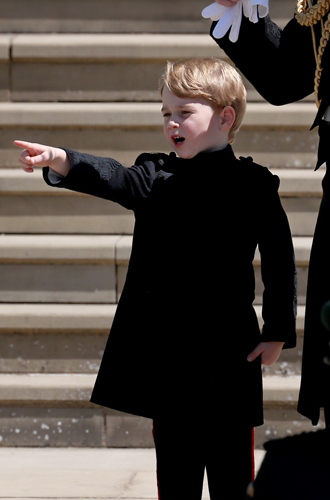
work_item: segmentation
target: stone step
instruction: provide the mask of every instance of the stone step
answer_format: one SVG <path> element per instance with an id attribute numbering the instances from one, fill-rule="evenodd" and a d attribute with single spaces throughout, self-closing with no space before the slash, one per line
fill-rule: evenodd
<path id="1" fill-rule="evenodd" d="M 0 302 L 59 303 L 116 303 L 121 293 L 125 279 L 131 250 L 132 236 L 80 235 L 1 235 L 0 240 L 0 266 L 2 279 L 0 286 Z M 307 278 L 309 254 L 311 243 L 311 237 L 294 238 L 298 275 L 298 300 L 302 305 L 305 301 L 305 293 Z M 260 262 L 257 251 L 255 262 L 256 288 L 256 304 L 261 304 L 263 288 L 261 277 Z M 196 290 L 197 299 L 202 291 Z"/>
<path id="2" fill-rule="evenodd" d="M 132 234 L 134 226 L 134 218 L 132 213 L 116 204 L 97 198 L 72 192 L 67 190 L 50 188 L 43 180 L 39 169 L 34 175 L 28 175 L 20 169 L 4 168 L 0 170 L 0 195 L 2 202 L 0 206 L 0 233 L 65 233 Z M 294 169 L 286 167 L 281 169 L 271 168 L 272 172 L 280 177 L 280 193 L 283 205 L 289 218 L 292 234 L 296 236 L 311 236 L 314 231 L 316 219 L 322 194 L 321 182 L 324 175 L 324 167 L 315 172 L 309 169 Z M 256 162 L 259 159 L 254 154 Z M 268 163 L 270 159 L 268 154 Z"/>
<path id="3" fill-rule="evenodd" d="M 13 334 L 28 335 L 36 333 L 41 335 L 46 334 L 60 335 L 73 334 L 107 335 L 110 329 L 115 311 L 117 305 L 105 304 L 31 304 L 8 303 L 4 304 L 0 304 L 0 334 Z M 303 314 L 303 308 L 300 313 Z"/>
<path id="4" fill-rule="evenodd" d="M 223 53 L 206 33 L 202 35 L 130 34 L 74 34 L 0 35 L 0 63 L 2 69 L 0 83 L 0 99 L 4 101 L 151 101 L 159 101 L 158 82 L 168 59 L 214 56 L 225 57 Z"/>
<path id="5" fill-rule="evenodd" d="M 1 66 L 0 93 L 0 100 L 7 101 L 159 101 L 158 82 L 167 60 L 173 60 L 197 57 L 219 57 L 228 61 L 227 56 L 207 34 L 100 34 L 51 34 L 0 35 L 0 62 Z M 264 101 L 252 85 L 243 77 L 248 93 L 248 101 Z M 305 100 L 314 102 L 313 96 L 309 96 Z"/>
<path id="6" fill-rule="evenodd" d="M 26 335 L 35 334 L 60 335 L 71 334 L 73 335 L 86 333 L 92 335 L 107 335 L 111 327 L 117 305 L 107 304 L 43 304 L 0 303 L 0 334 L 15 334 Z M 298 304 L 297 313 L 297 331 L 299 335 L 303 335 L 305 307 Z M 254 305 L 260 325 L 262 324 L 261 311 L 261 305 Z"/>
<path id="7" fill-rule="evenodd" d="M 167 60 L 174 60 L 198 57 L 219 57 L 228 61 L 227 57 L 205 31 L 205 34 L 53 34 L 25 34 L 13 36 L 0 35 L 2 58 L 2 100 L 24 101 L 160 101 L 158 82 Z M 248 93 L 248 101 L 264 101 L 252 85 L 243 77 Z M 314 102 L 314 96 L 309 96 L 307 100 Z"/>
<path id="8" fill-rule="evenodd" d="M 114 315 L 116 309 L 116 305 L 108 304 L 53 304 L 49 303 L 45 304 L 40 303 L 36 304 L 24 303 L 26 304 L 14 303 L 0 303 L 0 334 L 12 334 L 29 335 L 34 333 L 43 334 L 63 335 L 68 334 L 76 335 L 85 333 L 93 335 L 107 335 L 111 327 Z M 304 324 L 305 307 L 298 304 L 297 313 L 297 332 L 302 335 Z M 254 305 L 260 325 L 262 324 L 261 311 L 261 305 Z"/>
<path id="9" fill-rule="evenodd" d="M 116 276 L 117 256 L 120 237 L 114 236 L 95 235 L 91 236 L 51 235 L 36 235 L 32 236 L 18 235 L 3 235 L 0 239 L 0 263 L 2 275 L 0 297 L 1 302 L 53 302 L 94 303 L 117 303 L 117 280 Z"/>
<path id="10" fill-rule="evenodd" d="M 77 374 L 66 374 L 26 375 L 12 374 L 10 375 L 0 375 L 0 446 L 42 446 L 147 447 L 153 446 L 151 434 L 151 424 L 150 420 L 121 413 L 93 405 L 88 401 L 95 379 L 95 375 Z M 300 380 L 299 376 L 283 377 L 273 376 L 264 378 L 265 425 L 256 429 L 256 448 L 261 447 L 265 440 L 305 430 L 312 424 L 297 414 L 296 409 Z"/>
<path id="11" fill-rule="evenodd" d="M 193 32 L 204 33 L 208 31 L 210 22 L 201 17 L 201 12 L 211 1 L 192 0 L 189 4 L 189 8 L 184 0 L 169 0 L 165 3 L 161 0 L 143 0 L 139 2 L 128 0 L 119 3 L 114 0 L 59 0 L 55 2 L 51 0 L 10 0 L 0 0 L 1 13 L 0 32 L 86 32 L 99 32 L 103 33 L 112 32 L 140 32 L 189 33 Z M 280 18 L 284 24 L 284 18 L 292 17 L 295 5 L 285 0 L 270 0 L 270 11 L 273 18 Z"/>
<path id="12" fill-rule="evenodd" d="M 1 303 L 0 308 L 0 373 L 83 373 L 92 374 L 97 372 L 116 309 L 116 304 L 40 304 Z M 297 323 L 298 345 L 296 349 L 284 350 L 279 361 L 272 368 L 264 367 L 264 374 L 269 375 L 300 375 L 302 340 L 304 324 L 304 306 L 298 306 Z M 262 325 L 261 306 L 255 306 L 256 311 L 260 326 Z"/>
<path id="13" fill-rule="evenodd" d="M 39 102 L 29 103 L 0 103 L 1 112 L 0 123 L 1 127 L 34 127 L 75 128 L 80 127 L 87 128 L 94 127 L 110 129 L 117 128 L 162 127 L 163 119 L 160 110 L 160 103 L 145 102 L 141 103 L 45 103 Z M 315 117 L 315 107 L 313 103 L 304 103 L 298 102 L 279 107 L 272 106 L 268 103 L 249 103 L 244 120 L 245 127 L 275 128 L 294 129 L 301 131 L 306 129 Z"/>
<path id="14" fill-rule="evenodd" d="M 11 69 L 11 100 L 16 101 L 160 101 L 158 82 L 167 60 L 174 60 L 195 57 L 219 57 L 226 58 L 224 54 L 206 33 L 193 35 L 143 34 L 138 35 L 126 34 L 114 34 L 24 35 L 19 35 L 13 38 L 11 44 L 12 49 L 10 65 Z M 256 98 L 255 92 L 252 97 Z"/>
<path id="15" fill-rule="evenodd" d="M 0 103 L 0 126 L 2 130 L 1 143 L 1 166 L 5 168 L 14 168 L 18 166 L 18 149 L 13 145 L 13 141 L 18 138 L 30 141 L 61 146 L 92 153 L 102 156 L 112 156 L 124 164 L 131 165 L 139 153 L 146 151 L 168 151 L 169 147 L 163 135 L 163 121 L 160 110 L 160 103 L 44 103 Z M 311 103 L 297 103 L 279 107 L 261 103 L 249 103 L 243 125 L 235 140 L 235 151 L 254 156 L 256 159 L 270 155 L 273 167 L 281 167 L 287 165 L 311 168 L 315 163 L 318 141 L 317 130 L 309 131 L 315 115 L 315 105 Z M 305 164 L 301 163 L 306 153 Z M 277 162 L 283 160 L 283 165 Z"/>
<path id="16" fill-rule="evenodd" d="M 0 195 L 1 199 L 0 210 L 0 233 L 63 233 L 84 234 L 88 233 L 99 234 L 132 234 L 134 226 L 134 218 L 132 212 L 114 203 L 98 198 L 85 195 L 62 189 L 55 189 L 50 187 L 45 183 L 39 169 L 34 175 L 27 175 L 22 169 L 0 169 Z"/>

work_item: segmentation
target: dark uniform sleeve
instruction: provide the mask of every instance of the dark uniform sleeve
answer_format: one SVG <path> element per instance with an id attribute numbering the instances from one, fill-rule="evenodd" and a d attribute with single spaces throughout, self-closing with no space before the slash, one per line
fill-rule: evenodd
<path id="1" fill-rule="evenodd" d="M 294 251 L 289 223 L 278 194 L 279 178 L 270 173 L 267 169 L 264 169 L 265 182 L 259 188 L 261 193 L 258 210 L 259 222 L 259 249 L 261 257 L 261 271 L 264 287 L 262 313 L 264 323 L 262 333 L 262 341 L 274 341 L 285 342 L 285 348 L 296 347 L 296 331 L 295 327 L 297 299 L 296 288 L 296 271 Z"/>
<path id="2" fill-rule="evenodd" d="M 148 197 L 157 173 L 157 158 L 163 155 L 150 155 L 146 153 L 139 156 L 132 167 L 127 168 L 114 159 L 95 156 L 66 149 L 70 162 L 70 170 L 67 176 L 54 184 L 49 177 L 49 167 L 43 168 L 43 176 L 46 183 L 54 187 L 63 188 L 95 196 L 116 202 L 128 209 L 135 210 L 141 201 Z"/>
<path id="3" fill-rule="evenodd" d="M 311 28 L 299 25 L 295 19 L 291 20 L 282 31 L 268 16 L 254 24 L 243 16 L 239 37 L 235 43 L 230 42 L 228 32 L 225 37 L 218 39 L 213 38 L 235 64 L 242 73 L 268 102 L 275 105 L 282 105 L 299 100 L 311 94 L 314 89 L 315 63 Z M 316 40 L 319 36 L 319 26 L 315 26 Z M 213 22 L 211 29 L 211 36 L 215 26 Z"/>

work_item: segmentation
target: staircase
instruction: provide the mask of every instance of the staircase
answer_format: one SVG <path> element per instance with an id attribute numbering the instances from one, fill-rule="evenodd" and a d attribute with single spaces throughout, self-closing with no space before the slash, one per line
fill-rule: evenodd
<path id="1" fill-rule="evenodd" d="M 200 11 L 209 3 L 197 0 L 188 3 L 183 0 L 143 0 L 143 6 L 134 0 L 118 2 L 111 0 L 0 0 L 0 124 L 1 130 L 0 197 L 0 268 L 0 446 L 17 446 L 153 447 L 150 420 L 102 408 L 89 403 L 89 397 L 125 278 L 131 246 L 133 218 L 131 213 L 112 203 L 80 194 L 49 188 L 42 180 L 40 170 L 29 176 L 18 167 L 19 150 L 13 146 L 14 138 L 71 148 L 103 156 L 112 156 L 129 167 L 141 151 L 169 151 L 163 135 L 157 82 L 167 59 L 213 56 L 226 58 L 208 35 L 209 22 L 201 19 Z M 321 196 L 321 181 L 324 171 L 313 172 L 318 139 L 316 131 L 309 131 L 316 109 L 312 97 L 296 104 L 275 108 L 264 102 L 249 83 L 245 82 L 248 89 L 248 111 L 234 145 L 236 155 L 253 156 L 254 160 L 268 167 L 281 178 L 280 194 L 293 232 L 298 270 L 298 349 L 284 351 L 278 363 L 266 369 L 264 379 L 265 425 L 255 431 L 257 448 L 267 439 L 311 429 L 311 424 L 296 412 L 301 358 L 305 294 L 310 246 Z M 292 13 L 286 0 L 270 0 L 272 16 L 283 26 Z M 260 261 L 257 253 L 255 263 L 257 287 L 256 308 L 261 323 L 261 294 Z"/>

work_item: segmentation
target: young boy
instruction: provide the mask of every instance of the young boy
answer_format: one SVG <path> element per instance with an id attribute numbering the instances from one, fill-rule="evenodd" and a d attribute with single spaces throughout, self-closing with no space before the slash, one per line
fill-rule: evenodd
<path id="1" fill-rule="evenodd" d="M 25 148 L 19 159 L 24 171 L 31 172 L 35 166 L 42 166 L 46 183 L 112 200 L 134 211 L 136 221 L 129 270 L 91 400 L 107 407 L 153 419 L 159 494 L 161 500 L 200 500 L 205 467 L 212 500 L 220 498 L 226 488 L 236 500 L 245 498 L 245 490 L 253 475 L 253 427 L 263 424 L 261 363 L 271 364 L 276 361 L 283 346 L 295 347 L 295 265 L 290 229 L 277 192 L 279 180 L 265 168 L 253 163 L 251 159 L 236 159 L 230 145 L 242 121 L 246 104 L 246 92 L 238 73 L 229 65 L 217 58 L 168 63 L 160 84 L 165 136 L 178 154 L 142 153 L 131 168 L 125 168 L 116 160 L 15 140 L 17 146 Z M 257 244 L 260 248 L 263 281 L 265 286 L 263 301 L 263 332 L 261 338 L 254 307 L 254 280 L 253 261 Z"/>

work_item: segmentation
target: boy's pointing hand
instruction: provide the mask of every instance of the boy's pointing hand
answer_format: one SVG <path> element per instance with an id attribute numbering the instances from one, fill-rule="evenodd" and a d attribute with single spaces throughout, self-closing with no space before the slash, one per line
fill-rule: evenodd
<path id="1" fill-rule="evenodd" d="M 14 144 L 23 149 L 19 158 L 19 163 L 25 172 L 32 173 L 35 166 L 40 167 L 44 167 L 48 166 L 50 167 L 62 175 L 66 176 L 69 173 L 70 165 L 66 152 L 61 149 L 45 145 L 18 140 L 14 140 Z"/>

